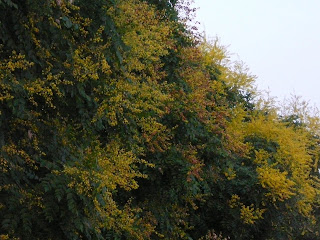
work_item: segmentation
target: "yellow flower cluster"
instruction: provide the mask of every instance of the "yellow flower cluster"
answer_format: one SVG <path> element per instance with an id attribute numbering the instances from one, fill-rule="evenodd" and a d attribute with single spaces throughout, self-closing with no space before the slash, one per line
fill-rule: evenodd
<path id="1" fill-rule="evenodd" d="M 260 219 L 263 219 L 263 214 L 266 210 L 267 209 L 254 208 L 254 205 L 252 204 L 249 206 L 247 206 L 240 202 L 240 198 L 238 195 L 234 194 L 234 196 L 233 194 L 230 201 L 229 199 L 229 204 L 230 208 L 240 208 L 240 218 L 243 222 L 245 224 L 255 224 L 256 221 Z"/>
<path id="2" fill-rule="evenodd" d="M 254 208 L 253 205 L 248 206 L 242 205 L 240 211 L 240 219 L 242 219 L 245 224 L 253 224 L 258 220 L 263 218 L 262 214 L 267 210 L 264 209 Z"/>

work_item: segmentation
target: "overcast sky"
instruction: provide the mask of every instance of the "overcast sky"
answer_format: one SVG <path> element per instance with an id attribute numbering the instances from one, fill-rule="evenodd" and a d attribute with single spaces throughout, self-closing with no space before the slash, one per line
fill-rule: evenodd
<path id="1" fill-rule="evenodd" d="M 260 89 L 270 89 L 272 95 L 276 96 L 280 99 L 293 93 L 300 95 L 306 100 L 310 100 L 311 105 L 316 104 L 320 109 L 320 0 L 195 0 L 195 6 L 199 8 L 197 12 L 197 20 L 201 22 L 200 27 L 204 29 L 208 38 L 217 36 L 220 38 L 223 45 L 229 45 L 228 50 L 233 53 L 237 54 L 248 66 L 253 74 L 258 77 L 257 84 Z"/>

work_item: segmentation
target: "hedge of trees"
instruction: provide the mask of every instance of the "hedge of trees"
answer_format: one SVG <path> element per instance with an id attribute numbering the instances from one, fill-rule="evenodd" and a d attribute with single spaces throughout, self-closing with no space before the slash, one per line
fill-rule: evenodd
<path id="1" fill-rule="evenodd" d="M 0 239 L 223 239 L 299 239 L 304 240 L 319 239 L 319 119 L 307 112 L 303 104 L 295 102 L 282 112 L 266 102 L 260 103 L 254 84 L 254 78 L 243 64 L 230 61 L 227 50 L 216 41 L 209 44 L 187 25 L 185 17 L 192 11 L 187 4 L 174 0 L 55 0 L 37 1 L 0 0 Z"/>

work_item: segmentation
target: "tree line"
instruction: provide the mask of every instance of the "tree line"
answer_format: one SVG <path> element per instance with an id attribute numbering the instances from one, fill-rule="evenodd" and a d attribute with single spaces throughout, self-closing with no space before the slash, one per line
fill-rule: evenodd
<path id="1" fill-rule="evenodd" d="M 0 239 L 238 239 L 291 239 L 310 240 L 319 238 L 319 127 L 319 119 L 310 113 L 302 101 L 295 101 L 282 112 L 267 101 L 259 101 L 260 95 L 254 87 L 254 78 L 242 62 L 232 62 L 226 48 L 217 41 L 209 42 L 186 24 L 188 14 L 193 11 L 187 3 L 175 0 L 114 0 L 76 1 L 57 0 L 35 1 L 0 0 Z"/>

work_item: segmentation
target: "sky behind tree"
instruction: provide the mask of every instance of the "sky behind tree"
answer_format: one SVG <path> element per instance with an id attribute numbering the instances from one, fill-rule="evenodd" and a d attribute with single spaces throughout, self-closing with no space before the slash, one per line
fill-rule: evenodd
<path id="1" fill-rule="evenodd" d="M 319 58 L 320 54 L 320 0 L 314 0 L 241 0 L 195 0 L 195 6 L 199 8 L 197 11 L 197 19 L 200 23 L 200 28 L 206 32 L 207 38 L 212 38 L 219 37 L 223 45 L 227 45 L 230 52 L 233 53 L 247 64 L 253 74 L 257 76 L 257 84 L 259 89 L 270 89 L 271 95 L 276 96 L 280 100 L 284 97 L 290 97 L 291 94 L 302 96 L 306 100 L 310 100 L 311 105 L 315 104 L 320 108 L 320 62 Z"/>

